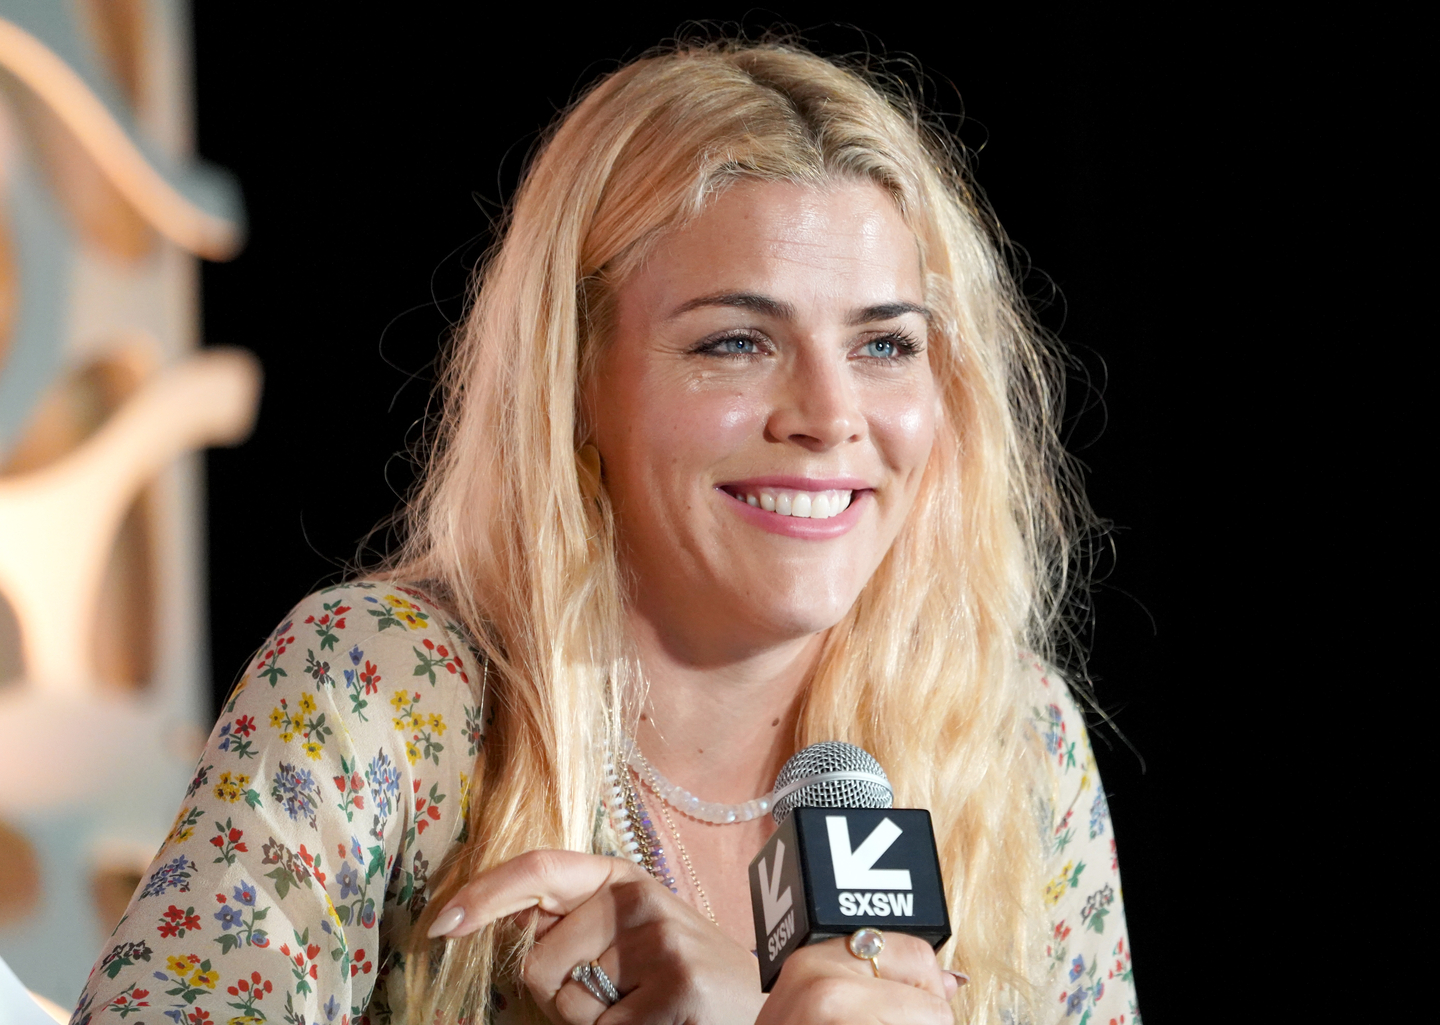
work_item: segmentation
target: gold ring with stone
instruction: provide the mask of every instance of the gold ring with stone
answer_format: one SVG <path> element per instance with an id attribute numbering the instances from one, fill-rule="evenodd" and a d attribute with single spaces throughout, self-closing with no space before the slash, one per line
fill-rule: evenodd
<path id="1" fill-rule="evenodd" d="M 876 978 L 880 978 L 878 958 L 885 945 L 884 933 L 877 929 L 866 927 L 857 930 L 847 939 L 847 950 L 855 957 L 869 962 Z"/>

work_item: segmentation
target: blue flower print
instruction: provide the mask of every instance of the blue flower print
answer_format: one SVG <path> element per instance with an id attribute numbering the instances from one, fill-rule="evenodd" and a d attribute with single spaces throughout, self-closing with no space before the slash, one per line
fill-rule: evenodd
<path id="1" fill-rule="evenodd" d="M 252 907 L 255 905 L 256 895 L 256 888 L 251 884 L 242 880 L 241 884 L 233 889 L 233 899 L 245 906 Z"/>
<path id="2" fill-rule="evenodd" d="M 340 1008 L 335 996 L 332 994 L 322 1009 L 325 1013 L 327 1022 L 333 1021 Z"/>
<path id="3" fill-rule="evenodd" d="M 1108 816 L 1108 802 L 1102 789 L 1096 796 L 1092 804 L 1090 814 L 1089 835 L 1092 840 L 1105 833 L 1105 823 Z"/>
<path id="4" fill-rule="evenodd" d="M 140 894 L 141 898 L 163 895 L 172 887 L 178 892 L 188 892 L 191 874 L 196 868 L 195 863 L 182 855 L 171 862 L 164 864 L 153 873 Z"/>
<path id="5" fill-rule="evenodd" d="M 363 864 L 364 860 L 360 839 L 356 836 L 352 835 L 350 851 L 357 863 Z"/>
<path id="6" fill-rule="evenodd" d="M 372 760 L 366 772 L 366 779 L 369 784 L 373 807 L 376 814 L 382 821 L 389 818 L 399 794 L 400 777 L 393 762 L 385 751 L 381 751 Z"/>
<path id="7" fill-rule="evenodd" d="M 1070 994 L 1066 1003 L 1066 1017 L 1080 1013 L 1083 1007 L 1089 991 L 1084 987 L 1080 987 Z"/>
<path id="8" fill-rule="evenodd" d="M 363 651 L 355 644 L 347 654 L 354 666 L 359 666 L 363 657 Z"/>
<path id="9" fill-rule="evenodd" d="M 220 910 L 212 916 L 221 924 L 223 930 L 227 931 L 232 928 L 239 928 L 243 926 L 243 915 L 240 910 L 227 904 L 221 906 Z"/>
<path id="10" fill-rule="evenodd" d="M 1085 968 L 1083 956 L 1076 956 L 1073 961 L 1069 970 L 1069 981 L 1074 982 L 1083 974 Z"/>
<path id="11" fill-rule="evenodd" d="M 347 859 L 341 865 L 337 872 L 336 877 L 341 886 L 340 899 L 344 901 L 360 893 L 358 872 Z"/>
<path id="12" fill-rule="evenodd" d="M 271 798 L 281 802 L 291 820 L 305 819 L 312 828 L 316 828 L 316 815 L 319 798 L 318 786 L 313 775 L 308 769 L 299 768 L 282 761 L 272 783 Z"/>

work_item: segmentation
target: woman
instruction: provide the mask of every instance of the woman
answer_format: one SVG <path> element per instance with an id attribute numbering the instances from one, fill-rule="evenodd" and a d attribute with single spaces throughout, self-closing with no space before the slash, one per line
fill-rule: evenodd
<path id="1" fill-rule="evenodd" d="M 1062 682 L 1038 660 L 1056 629 L 1070 542 L 1084 503 L 1067 498 L 1051 419 L 1051 373 L 949 144 L 869 80 L 790 46 L 692 46 L 637 61 L 602 80 L 561 119 L 521 185 L 502 242 L 485 267 L 445 376 L 446 419 L 401 552 L 384 573 L 307 598 L 261 650 L 221 716 L 176 824 L 82 995 L 80 1023 L 155 1008 L 177 1021 L 507 1021 L 529 1008 L 555 1022 L 688 1020 L 762 1022 L 1120 1019 L 1135 1012 L 1108 818 L 1080 717 Z M 759 993 L 745 867 L 775 827 L 753 810 L 794 750 L 832 738 L 872 751 L 894 781 L 897 805 L 932 809 L 956 937 L 935 956 L 922 942 L 892 933 L 877 972 L 836 940 L 794 954 L 767 1000 Z"/>

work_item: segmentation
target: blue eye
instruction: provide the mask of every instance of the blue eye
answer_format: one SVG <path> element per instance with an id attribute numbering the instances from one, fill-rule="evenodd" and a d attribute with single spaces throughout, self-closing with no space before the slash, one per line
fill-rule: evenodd
<path id="1" fill-rule="evenodd" d="M 717 341 L 714 351 L 724 354 L 748 355 L 756 353 L 756 345 L 753 339 L 742 337 L 730 337 Z"/>
<path id="2" fill-rule="evenodd" d="M 756 339 L 743 335 L 731 335 L 703 343 L 693 351 L 700 354 L 724 356 L 752 356 L 760 354 L 760 345 Z"/>
<path id="3" fill-rule="evenodd" d="M 893 334 L 871 340 L 859 349 L 860 356 L 887 361 L 901 359 L 914 355 L 918 350 L 918 346 L 903 336 Z"/>

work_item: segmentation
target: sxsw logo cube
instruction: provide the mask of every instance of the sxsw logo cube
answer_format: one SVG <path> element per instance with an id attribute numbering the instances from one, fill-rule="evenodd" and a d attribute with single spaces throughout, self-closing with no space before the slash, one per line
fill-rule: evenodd
<path id="1" fill-rule="evenodd" d="M 851 933 L 864 925 L 923 936 L 937 947 L 950 937 L 950 928 L 928 810 L 908 809 L 843 809 L 799 808 L 780 827 L 749 868 L 763 990 L 769 992 L 785 958 L 800 946 Z"/>

